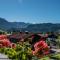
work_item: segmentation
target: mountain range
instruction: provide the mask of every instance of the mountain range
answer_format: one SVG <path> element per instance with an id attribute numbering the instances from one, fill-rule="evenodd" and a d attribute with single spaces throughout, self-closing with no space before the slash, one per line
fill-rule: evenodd
<path id="1" fill-rule="evenodd" d="M 17 28 L 15 29 L 20 28 L 25 28 L 29 25 L 31 25 L 29 23 L 19 22 L 9 22 L 5 19 L 4 18 L 0 18 L 0 29 L 9 30 L 7 29 Z"/>
<path id="2" fill-rule="evenodd" d="M 5 19 L 4 18 L 0 18 L 0 31 L 1 29 L 4 30 L 10 30 L 15 29 L 23 31 L 36 32 L 47 32 L 56 31 L 60 30 L 60 23 L 54 23 L 56 24 L 50 23 L 46 23 L 34 24 L 30 23 L 18 22 L 9 22 Z"/>

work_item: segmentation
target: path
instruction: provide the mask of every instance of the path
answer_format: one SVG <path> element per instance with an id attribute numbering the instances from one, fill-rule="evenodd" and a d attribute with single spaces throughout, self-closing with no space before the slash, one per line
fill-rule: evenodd
<path id="1" fill-rule="evenodd" d="M 0 53 L 0 60 L 11 60 L 5 55 Z"/>

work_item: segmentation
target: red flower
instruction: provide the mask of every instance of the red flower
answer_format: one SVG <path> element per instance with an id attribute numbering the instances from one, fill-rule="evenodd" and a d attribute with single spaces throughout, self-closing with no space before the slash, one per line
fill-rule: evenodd
<path id="1" fill-rule="evenodd" d="M 49 51 L 45 51 L 43 52 L 44 54 L 45 55 L 49 54 Z"/>
<path id="2" fill-rule="evenodd" d="M 5 35 L 0 35 L 0 40 L 5 39 L 8 37 Z"/>
<path id="3" fill-rule="evenodd" d="M 0 44 L 0 48 L 4 47 L 2 46 L 4 45 Z"/>
<path id="4" fill-rule="evenodd" d="M 11 46 L 12 48 L 16 48 L 16 44 L 14 43 L 12 43 Z"/>
<path id="5" fill-rule="evenodd" d="M 43 40 L 38 42 L 34 45 L 35 51 L 33 51 L 33 55 L 34 55 L 38 54 L 38 56 L 40 52 L 41 56 L 43 53 L 45 55 L 49 53 L 49 49 L 47 43 L 46 45 L 45 40 L 44 42 Z"/>
<path id="6" fill-rule="evenodd" d="M 42 49 L 47 48 L 48 48 L 48 45 L 44 42 L 46 41 L 41 41 L 37 42 L 34 46 L 34 48 L 44 48 Z"/>
<path id="7" fill-rule="evenodd" d="M 6 47 L 10 46 L 11 43 L 10 42 L 8 39 L 2 39 L 4 40 L 0 40 L 0 44 L 1 44 Z"/>

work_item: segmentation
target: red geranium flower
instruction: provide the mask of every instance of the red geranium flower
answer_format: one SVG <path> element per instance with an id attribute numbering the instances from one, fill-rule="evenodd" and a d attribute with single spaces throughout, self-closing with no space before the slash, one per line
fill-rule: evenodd
<path id="1" fill-rule="evenodd" d="M 5 39 L 8 37 L 5 35 L 0 35 L 0 40 Z"/>
<path id="2" fill-rule="evenodd" d="M 10 46 L 11 43 L 10 42 L 8 39 L 2 39 L 4 40 L 0 40 L 0 44 L 1 44 L 6 47 Z"/>
<path id="3" fill-rule="evenodd" d="M 34 44 L 36 45 L 34 45 L 35 51 L 33 51 L 33 55 L 40 55 L 38 54 L 43 55 L 41 54 L 45 55 L 49 53 L 49 49 L 47 43 L 44 42 L 46 41 L 41 40 L 43 41 L 40 41 Z"/>
<path id="4" fill-rule="evenodd" d="M 0 48 L 4 47 L 2 46 L 4 45 L 0 44 Z"/>
<path id="5" fill-rule="evenodd" d="M 16 44 L 15 43 L 11 43 L 11 48 L 16 48 Z"/>

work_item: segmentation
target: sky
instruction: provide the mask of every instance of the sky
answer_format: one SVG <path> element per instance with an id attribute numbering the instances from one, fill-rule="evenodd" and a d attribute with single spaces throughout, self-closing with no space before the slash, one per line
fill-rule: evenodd
<path id="1" fill-rule="evenodd" d="M 13 22 L 20 22 L 33 23 L 60 23 L 60 0 L 0 0 L 0 17 L 4 18 L 8 21 Z"/>

